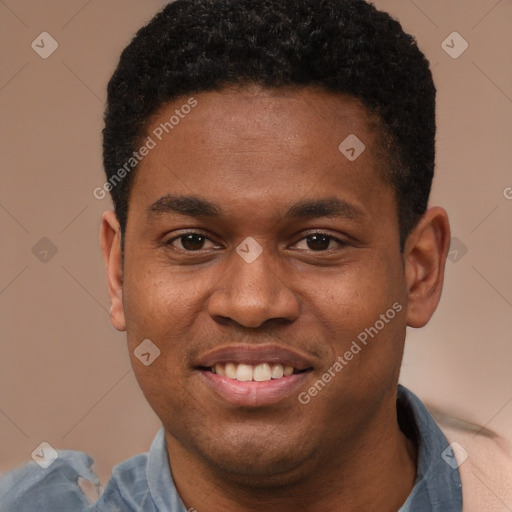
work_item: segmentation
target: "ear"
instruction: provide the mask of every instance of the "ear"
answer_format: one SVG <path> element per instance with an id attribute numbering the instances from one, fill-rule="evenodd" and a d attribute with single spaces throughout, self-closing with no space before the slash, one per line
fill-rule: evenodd
<path id="1" fill-rule="evenodd" d="M 110 318 L 111 323 L 118 331 L 126 331 L 126 326 L 123 302 L 122 298 L 123 286 L 123 273 L 121 251 L 121 233 L 120 226 L 114 211 L 110 210 L 103 214 L 100 232 L 100 241 L 104 260 L 106 265 L 108 289 L 111 303 Z"/>
<path id="2" fill-rule="evenodd" d="M 431 207 L 422 217 L 407 239 L 404 252 L 405 273 L 408 296 L 407 317 L 407 325 L 414 328 L 422 327 L 427 324 L 436 309 L 440 299 L 443 286 L 445 265 L 450 243 L 450 229 L 448 217 L 446 211 L 440 207 Z"/>

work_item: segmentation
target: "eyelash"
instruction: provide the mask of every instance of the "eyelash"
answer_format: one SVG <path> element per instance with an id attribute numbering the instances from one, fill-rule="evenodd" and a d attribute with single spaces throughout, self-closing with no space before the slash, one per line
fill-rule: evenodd
<path id="1" fill-rule="evenodd" d="M 324 236 L 330 240 L 328 241 L 335 241 L 341 248 L 348 246 L 349 244 L 347 241 L 341 240 L 327 233 L 318 231 L 310 233 L 298 240 L 294 245 L 295 245 L 301 241 L 306 239 L 311 236 L 318 235 Z M 191 232 L 186 232 L 179 235 L 170 239 L 163 244 L 166 246 L 171 246 L 174 241 L 178 240 L 190 235 L 197 235 L 207 240 L 214 242 L 204 234 L 200 232 L 194 231 L 189 231 Z M 327 249 L 325 250 L 318 250 L 320 251 L 309 250 L 309 252 L 316 253 L 326 253 L 331 251 L 334 249 Z M 178 249 L 178 250 L 189 253 L 200 253 L 202 250 L 193 251 L 184 249 Z"/>

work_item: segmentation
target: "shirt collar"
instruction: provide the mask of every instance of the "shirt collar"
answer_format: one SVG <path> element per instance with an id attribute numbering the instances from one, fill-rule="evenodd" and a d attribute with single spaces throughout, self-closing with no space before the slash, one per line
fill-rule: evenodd
<path id="1" fill-rule="evenodd" d="M 397 409 L 400 426 L 404 433 L 416 443 L 418 450 L 417 476 L 415 486 L 399 512 L 460 512 L 462 508 L 462 497 L 461 482 L 458 467 L 452 467 L 445 459 L 454 461 L 454 455 L 445 437 L 426 408 L 416 396 L 404 387 L 398 385 Z M 159 512 L 187 512 L 183 503 L 179 497 L 172 478 L 166 445 L 164 427 L 160 428 L 150 448 L 147 469 L 147 479 L 152 498 Z"/>
<path id="2" fill-rule="evenodd" d="M 402 431 L 416 442 L 418 449 L 417 477 L 415 485 L 404 505 L 400 508 L 399 512 L 460 512 L 462 508 L 462 488 L 458 466 L 445 461 L 455 461 L 454 454 L 444 435 L 424 405 L 413 393 L 402 386 L 398 386 L 397 406 L 399 421 Z"/>
<path id="3" fill-rule="evenodd" d="M 165 434 L 164 427 L 162 426 L 153 441 L 149 451 L 147 467 L 147 476 L 148 484 L 152 498 L 159 512 L 186 512 L 185 507 L 176 490 L 174 482 L 171 473 L 169 460 L 165 438 Z"/>

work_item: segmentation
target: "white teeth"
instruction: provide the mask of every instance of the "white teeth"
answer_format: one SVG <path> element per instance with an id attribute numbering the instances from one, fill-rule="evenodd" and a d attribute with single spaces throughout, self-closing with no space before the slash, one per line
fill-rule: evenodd
<path id="1" fill-rule="evenodd" d="M 258 382 L 271 380 L 272 376 L 271 375 L 271 369 L 269 364 L 265 363 L 256 366 L 253 371 L 253 380 Z"/>
<path id="2" fill-rule="evenodd" d="M 234 363 L 227 363 L 225 366 L 225 376 L 231 379 L 236 380 L 237 376 L 237 369 Z"/>
<path id="3" fill-rule="evenodd" d="M 272 366 L 271 373 L 271 378 L 273 379 L 277 379 L 283 377 L 284 374 L 283 365 L 279 364 L 275 364 Z"/>
<path id="4" fill-rule="evenodd" d="M 278 379 L 292 375 L 294 371 L 293 366 L 284 366 L 279 363 L 262 363 L 255 365 L 241 363 L 239 364 L 230 362 L 225 364 L 217 363 L 210 369 L 214 374 L 234 380 L 243 381 L 254 381 L 258 382 L 269 381 L 273 379 Z"/>
<path id="5" fill-rule="evenodd" d="M 239 364 L 236 371 L 236 379 L 239 381 L 249 381 L 253 380 L 253 366 L 251 365 L 243 364 Z"/>

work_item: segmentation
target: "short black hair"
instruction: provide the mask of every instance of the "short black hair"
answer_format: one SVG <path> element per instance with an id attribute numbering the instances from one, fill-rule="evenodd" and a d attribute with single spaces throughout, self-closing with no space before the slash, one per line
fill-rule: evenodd
<path id="1" fill-rule="evenodd" d="M 394 189 L 398 208 L 400 243 L 402 251 L 407 237 L 427 208 L 435 165 L 435 89 L 428 61 L 418 47 L 414 38 L 404 32 L 399 22 L 364 0 L 176 0 L 163 8 L 147 25 L 140 29 L 121 55 L 118 66 L 109 82 L 103 134 L 103 161 L 122 235 L 126 228 L 130 188 L 136 168 L 119 179 L 118 171 L 125 166 L 145 135 L 151 117 L 165 104 L 183 96 L 204 91 L 221 90 L 230 85 L 259 85 L 266 88 L 297 87 L 319 87 L 331 93 L 348 95 L 360 100 L 368 112 L 378 119 L 385 142 L 386 153 L 385 178 Z"/>

